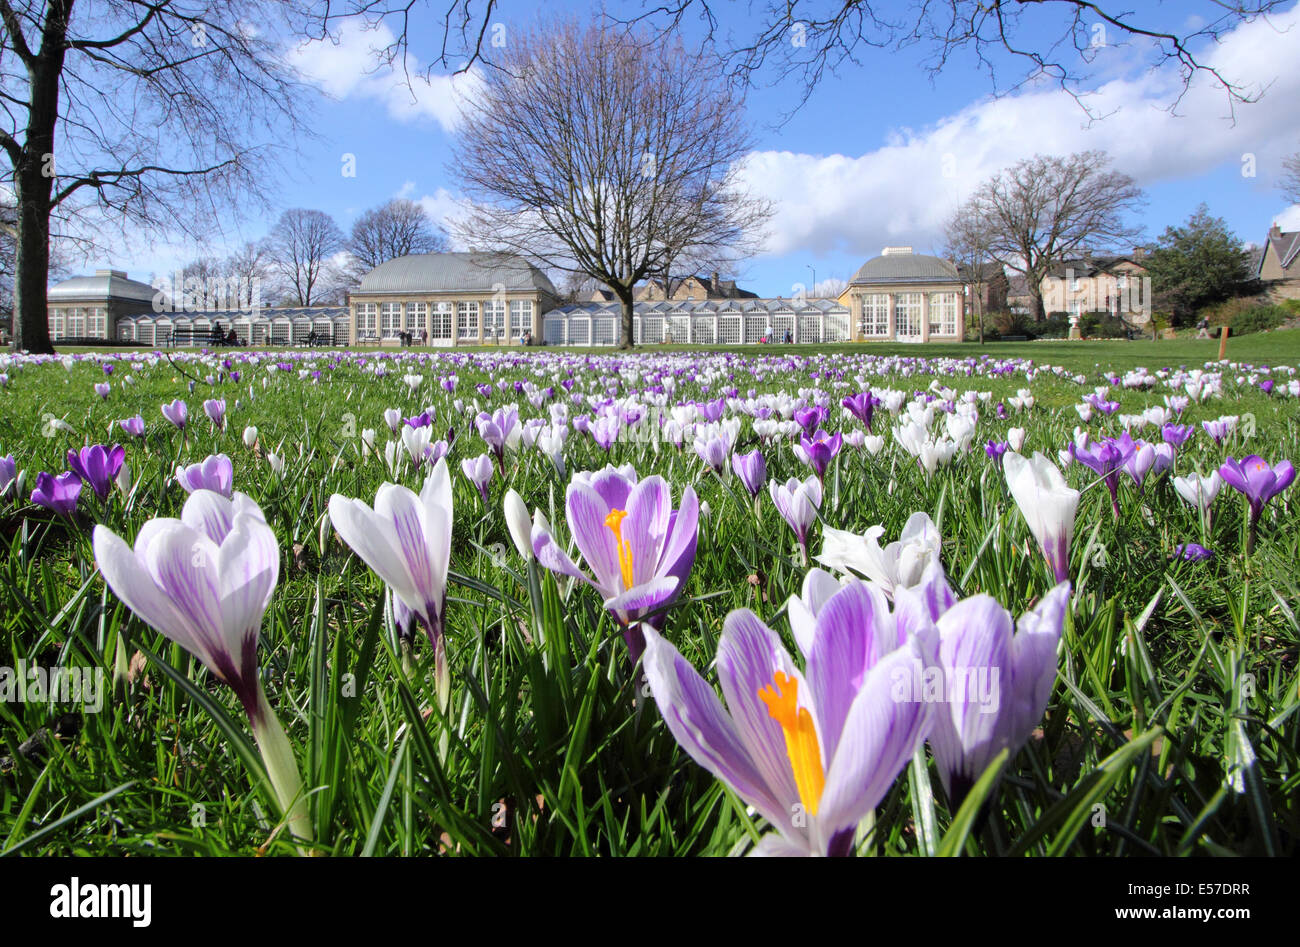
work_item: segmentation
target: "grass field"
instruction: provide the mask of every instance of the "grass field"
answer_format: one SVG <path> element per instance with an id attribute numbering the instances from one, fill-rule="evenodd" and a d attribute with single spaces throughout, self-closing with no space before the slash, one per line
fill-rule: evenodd
<path id="1" fill-rule="evenodd" d="M 1195 393 L 1177 421 L 1195 429 L 1167 471 L 1119 479 L 1116 516 L 1106 484 L 1077 461 L 1063 469 L 1080 495 L 1066 567 L 1071 586 L 1050 692 L 1029 733 L 956 795 L 946 790 L 932 742 L 870 769 L 883 789 L 837 849 L 888 855 L 1297 854 L 1300 839 L 1298 494 L 1292 486 L 1263 507 L 1254 552 L 1246 553 L 1246 501 L 1225 485 L 1206 520 L 1177 495 L 1171 479 L 1253 453 L 1272 463 L 1300 456 L 1299 399 L 1287 393 L 1300 363 L 1300 330 L 1230 339 L 1227 365 L 1216 364 L 1218 341 L 885 345 L 664 350 L 625 355 L 602 350 L 409 350 L 153 353 L 117 350 L 0 363 L 0 455 L 12 455 L 23 478 L 0 498 L 0 666 L 76 670 L 103 680 L 102 704 L 19 699 L 12 688 L 0 705 L 0 853 L 77 854 L 727 855 L 749 853 L 772 830 L 804 838 L 740 786 L 716 778 L 664 723 L 662 682 L 643 673 L 599 591 L 520 555 L 502 509 L 507 489 L 541 512 L 582 570 L 565 501 L 574 473 L 625 464 L 666 481 L 676 510 L 689 487 L 701 504 L 693 566 L 657 622 L 663 635 L 715 690 L 729 613 L 750 608 L 803 666 L 788 613 L 810 567 L 765 486 L 754 503 L 729 465 L 715 474 L 693 447 L 693 436 L 730 438 L 726 455 L 761 449 L 770 481 L 813 475 L 795 451 L 794 411 L 824 404 L 827 434 L 853 435 L 830 460 L 807 551 L 821 553 L 826 529 L 884 528 L 879 544 L 896 541 L 913 512 L 927 512 L 943 539 L 937 556 L 958 600 L 987 594 L 1016 618 L 1040 605 L 1056 583 L 987 444 L 1024 430 L 1023 455 L 1039 451 L 1057 465 L 1079 426 L 1097 443 L 1124 430 L 1121 419 Z M 98 571 L 91 531 L 99 523 L 131 543 L 150 519 L 179 516 L 187 498 L 175 470 L 218 453 L 232 459 L 233 487 L 258 505 L 277 545 L 279 578 L 261 624 L 256 676 L 287 736 L 302 795 L 285 805 L 236 694 L 192 655 L 126 607 Z M 446 440 L 453 513 L 444 625 L 449 685 L 440 695 L 432 643 L 421 630 L 403 636 L 383 582 L 329 521 L 332 494 L 372 503 L 386 480 L 420 491 L 431 466 L 411 456 Z M 70 517 L 32 503 L 38 472 L 63 473 L 71 448 L 122 443 L 129 475 L 101 501 L 86 485 Z M 460 464 L 492 451 L 479 418 L 515 404 L 522 427 L 567 432 L 557 456 L 516 439 L 492 465 L 486 504 Z M 978 416 L 965 437 L 952 437 L 951 413 L 936 409 L 923 423 L 933 445 L 952 438 L 956 453 L 929 472 L 904 446 L 908 404 L 967 404 Z M 878 453 L 853 444 L 869 431 L 840 401 L 862 391 L 897 392 L 898 411 L 876 407 L 870 434 L 884 436 Z M 430 441 L 390 432 L 384 410 L 409 418 L 431 408 Z M 1074 407 L 1100 387 L 1120 408 L 1084 422 Z M 1200 425 L 1226 414 L 1240 418 L 1220 445 Z M 177 398 L 189 405 L 182 432 L 159 410 Z M 1161 443 L 1162 425 L 1130 421 L 1132 437 Z M 225 399 L 224 430 L 203 415 L 207 398 Z M 1206 546 L 1213 558 L 1187 562 L 1174 551 L 1188 542 Z M 297 805 L 310 829 L 295 839 L 285 818 Z M 772 765 L 793 767 L 804 809 L 810 793 L 792 755 Z M 116 422 L 139 414 L 146 432 L 131 437 Z M 582 427 L 618 432 L 608 451 Z"/>

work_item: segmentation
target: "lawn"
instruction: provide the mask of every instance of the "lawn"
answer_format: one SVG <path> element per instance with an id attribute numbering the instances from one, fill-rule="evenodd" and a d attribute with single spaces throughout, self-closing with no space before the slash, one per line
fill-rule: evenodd
<path id="1" fill-rule="evenodd" d="M 1218 341 L 789 346 L 644 351 L 530 349 L 203 352 L 80 351 L 62 359 L 0 359 L 0 456 L 13 455 L 22 483 L 0 484 L 0 667 L 78 670 L 103 681 L 102 702 L 19 699 L 14 689 L 0 703 L 0 851 L 49 854 L 721 855 L 750 853 L 763 838 L 879 855 L 1278 854 L 1300 852 L 1297 680 L 1300 539 L 1294 486 L 1261 507 L 1255 549 L 1247 553 L 1248 505 L 1230 486 L 1220 489 L 1208 520 L 1179 496 L 1173 480 L 1253 452 L 1271 463 L 1300 457 L 1295 384 L 1300 332 L 1280 331 L 1229 340 L 1229 366 L 1215 365 Z M 933 553 L 954 596 L 1021 616 L 1043 607 L 1056 583 L 997 458 L 984 448 L 1024 436 L 1023 455 L 1042 452 L 1081 494 L 1064 563 L 1069 595 L 1041 702 L 1008 689 L 1033 718 L 1013 737 L 965 747 L 972 778 L 952 780 L 930 726 L 896 759 L 876 747 L 850 832 L 818 841 L 798 819 L 817 815 L 815 786 L 780 749 L 763 778 L 798 794 L 793 815 L 717 764 L 664 720 L 688 704 L 630 649 L 624 621 L 599 590 L 553 570 L 511 534 L 503 506 L 508 490 L 545 515 L 555 540 L 586 573 L 594 567 L 571 540 L 584 527 L 565 503 L 576 473 L 629 464 L 640 479 L 662 476 L 674 510 L 700 502 L 694 558 L 670 597 L 642 615 L 714 691 L 725 687 L 723 654 L 749 608 L 799 668 L 806 665 L 796 630 L 799 597 L 834 528 L 895 543 L 914 513 L 928 514 L 939 536 Z M 179 516 L 190 497 L 176 468 L 228 456 L 235 490 L 256 504 L 274 538 L 278 578 L 259 626 L 255 676 L 283 730 L 302 791 L 289 801 L 234 690 L 105 584 L 91 537 L 97 523 L 131 543 L 151 519 Z M 419 491 L 444 450 L 453 514 L 443 634 L 448 671 L 441 682 L 432 635 L 404 623 L 381 576 L 331 516 L 332 495 L 373 503 L 385 481 Z M 761 450 L 768 481 L 817 480 L 799 436 L 819 430 L 808 444 L 834 441 L 804 551 L 766 484 L 752 500 L 730 456 Z M 67 516 L 32 502 L 39 473 L 66 471 L 68 450 L 121 443 L 129 472 L 100 499 L 87 483 Z M 1082 427 L 1093 446 L 1124 436 L 1164 445 L 1167 424 L 1191 427 L 1167 468 L 1117 474 L 1115 499 L 1095 472 L 1061 454 Z M 872 580 L 887 622 L 901 621 L 913 586 L 898 573 L 896 589 Z M 926 617 L 909 642 L 952 635 L 960 612 Z M 840 405 L 863 390 L 880 398 L 869 426 Z M 486 455 L 485 498 L 461 466 Z M 179 398 L 189 407 L 183 431 L 159 410 Z M 817 731 L 828 786 L 834 783 L 828 732 Z M 1225 415 L 1238 419 L 1218 440 L 1201 426 Z M 205 398 L 225 401 L 221 426 L 204 415 Z M 1191 562 L 1177 553 L 1193 542 L 1212 556 Z M 616 576 L 624 554 L 604 522 Z M 117 423 L 138 414 L 145 430 L 133 437 Z M 925 450 L 911 452 L 908 425 L 919 425 Z M 721 437 L 721 472 L 703 459 Z M 1111 408 L 1076 411 L 1087 395 Z"/>

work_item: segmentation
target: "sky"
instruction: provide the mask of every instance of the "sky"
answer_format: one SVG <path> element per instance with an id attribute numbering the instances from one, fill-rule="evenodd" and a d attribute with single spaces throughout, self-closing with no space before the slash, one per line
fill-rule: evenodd
<path id="1" fill-rule="evenodd" d="M 1207 76 L 1196 77 L 1184 96 L 1176 69 L 1150 69 L 1150 49 L 1120 41 L 1115 28 L 1098 36 L 1083 99 L 1092 115 L 1054 83 L 1040 82 L 995 96 L 993 83 L 969 55 L 959 55 L 934 77 L 925 69 L 929 48 L 865 49 L 822 79 L 802 106 L 800 80 L 764 73 L 749 94 L 746 117 L 754 127 L 756 147 L 745 159 L 740 172 L 750 190 L 772 201 L 776 211 L 764 250 L 740 264 L 740 285 L 763 296 L 789 296 L 814 280 L 845 279 L 886 246 L 908 245 L 921 253 L 941 253 L 943 221 L 984 179 L 1025 157 L 1101 149 L 1145 190 L 1148 203 L 1137 220 L 1153 243 L 1167 226 L 1182 223 L 1202 201 L 1246 243 L 1262 244 L 1271 223 L 1300 230 L 1300 205 L 1288 206 L 1277 187 L 1283 157 L 1300 151 L 1300 4 L 1299 0 L 1274 15 L 1238 28 L 1195 51 L 1255 100 L 1234 102 Z M 473 95 L 475 75 L 440 75 L 408 86 L 399 70 L 376 69 L 373 52 L 391 33 L 344 25 L 331 40 L 287 45 L 285 54 L 314 89 L 316 139 L 302 141 L 271 189 L 277 207 L 310 207 L 330 213 L 345 232 L 363 211 L 396 196 L 418 200 L 438 222 L 455 213 L 459 197 L 447 165 L 457 126 L 457 96 Z M 175 237 L 127 239 L 116 259 L 87 261 L 86 268 L 111 265 L 147 282 L 202 252 L 220 255 L 243 240 L 261 238 L 273 225 L 275 213 L 229 226 L 201 248 Z M 1209 0 L 1125 0 L 1121 5 L 1176 33 L 1196 30 L 1215 7 Z M 507 0 L 493 16 L 493 37 L 504 43 L 534 20 L 536 6 Z M 718 3 L 718 38 L 750 36 L 761 7 Z M 415 23 L 408 66 L 414 71 L 430 63 L 442 38 L 428 17 Z M 585 17 L 595 8 L 586 2 L 552 2 L 547 9 Z M 681 27 L 686 40 L 699 39 L 701 26 L 693 19 Z M 997 61 L 1002 82 L 1018 77 L 1010 63 Z M 1030 22 L 1028 38 L 1046 37 Z"/>

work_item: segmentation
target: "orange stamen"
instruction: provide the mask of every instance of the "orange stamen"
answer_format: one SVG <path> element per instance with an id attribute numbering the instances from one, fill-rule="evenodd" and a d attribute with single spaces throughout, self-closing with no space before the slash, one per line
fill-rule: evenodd
<path id="1" fill-rule="evenodd" d="M 758 696 L 769 708 L 769 713 L 783 728 L 787 751 L 802 804 L 809 814 L 816 815 L 825 782 L 825 774 L 822 764 L 818 737 L 813 719 L 808 709 L 799 707 L 797 697 L 798 681 L 778 670 L 774 676 L 774 685 L 759 689 Z"/>
<path id="2" fill-rule="evenodd" d="M 621 523 L 627 515 L 626 511 L 619 509 L 612 509 L 605 519 L 605 525 L 613 532 L 617 546 L 621 573 L 625 589 L 633 588 L 633 564 L 631 546 L 622 538 Z"/>

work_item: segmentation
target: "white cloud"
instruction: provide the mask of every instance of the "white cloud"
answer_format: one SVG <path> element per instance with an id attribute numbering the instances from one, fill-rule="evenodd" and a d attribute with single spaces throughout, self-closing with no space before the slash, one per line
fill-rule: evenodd
<path id="1" fill-rule="evenodd" d="M 408 54 L 405 75 L 400 61 L 391 66 L 376 64 L 376 53 L 395 41 L 392 32 L 383 23 L 374 29 L 366 29 L 363 24 L 348 21 L 335 37 L 305 42 L 290 51 L 288 61 L 308 79 L 336 99 L 363 98 L 380 102 L 392 118 L 405 122 L 433 119 L 447 132 L 454 131 L 459 122 L 462 101 L 473 96 L 481 80 L 474 68 L 462 75 L 435 74 L 425 79 L 418 58 Z"/>
<path id="2" fill-rule="evenodd" d="M 1300 204 L 1295 204 L 1278 214 L 1274 219 L 1280 228 L 1286 232 L 1291 232 L 1300 230 Z"/>
<path id="3" fill-rule="evenodd" d="M 464 251 L 470 249 L 456 241 L 452 233 L 452 223 L 463 216 L 466 211 L 462 200 L 445 188 L 439 187 L 434 194 L 422 196 L 415 201 L 421 205 L 432 220 L 447 232 L 451 251 Z"/>
<path id="4" fill-rule="evenodd" d="M 1259 181 L 1243 181 L 1243 188 L 1272 187 L 1282 155 L 1295 151 L 1295 102 L 1300 100 L 1300 70 L 1295 69 L 1295 41 L 1300 29 L 1300 3 L 1286 13 L 1237 28 L 1205 60 L 1251 92 L 1265 92 L 1256 103 L 1236 104 L 1234 125 L 1224 89 L 1199 76 L 1174 111 L 1167 109 L 1179 91 L 1177 75 L 1168 71 L 1112 78 L 1087 99 L 1090 109 L 1106 118 L 1091 123 L 1073 100 L 1059 89 L 1040 88 L 973 104 L 927 128 L 893 130 L 882 147 L 859 156 L 802 154 L 788 151 L 758 151 L 747 156 L 742 173 L 748 188 L 774 201 L 777 208 L 767 252 L 776 256 L 798 250 L 820 253 L 848 250 L 871 256 L 886 244 L 906 243 L 921 249 L 941 246 L 943 219 L 989 175 L 1035 153 L 1065 154 L 1095 148 L 1108 151 L 1116 168 L 1134 176 L 1141 186 L 1203 174 L 1226 165 L 1243 165 L 1246 153 L 1253 154 Z"/>

